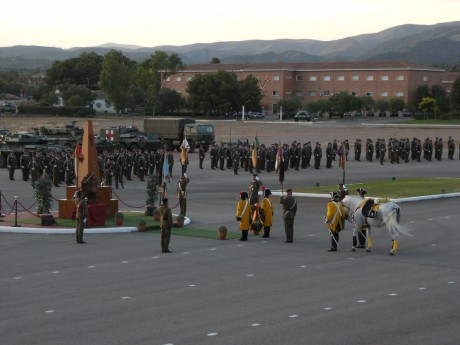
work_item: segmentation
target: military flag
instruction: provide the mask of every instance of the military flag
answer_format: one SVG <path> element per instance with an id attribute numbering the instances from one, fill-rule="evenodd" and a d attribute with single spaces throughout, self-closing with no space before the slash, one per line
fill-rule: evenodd
<path id="1" fill-rule="evenodd" d="M 254 168 L 256 169 L 257 165 L 257 155 L 259 148 L 259 141 L 257 136 L 256 135 L 255 140 L 253 145 L 252 158 L 252 163 Z"/>
<path id="2" fill-rule="evenodd" d="M 345 170 L 345 168 L 346 155 L 345 148 L 343 142 L 342 144 L 338 150 L 337 149 L 337 154 L 339 157 L 339 167 L 344 170 Z"/>

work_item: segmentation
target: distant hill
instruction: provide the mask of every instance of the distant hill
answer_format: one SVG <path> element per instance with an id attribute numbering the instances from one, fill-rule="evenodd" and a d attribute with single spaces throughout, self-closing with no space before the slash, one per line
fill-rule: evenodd
<path id="1" fill-rule="evenodd" d="M 309 39 L 254 40 L 207 43 L 201 43 L 179 46 L 140 47 L 135 45 L 108 43 L 95 47 L 76 47 L 68 49 L 34 46 L 17 46 L 0 48 L 0 69 L 46 69 L 56 60 L 63 60 L 74 57 L 78 57 L 82 52 L 92 51 L 100 55 L 104 55 L 111 49 L 120 50 L 128 57 L 139 62 L 146 60 L 157 50 L 179 54 L 185 64 L 209 63 L 213 57 L 219 58 L 222 63 L 252 63 L 336 61 L 379 60 L 403 60 L 419 64 L 451 63 L 460 61 L 460 21 L 431 25 L 414 25 L 410 24 L 393 27 L 379 32 L 359 35 L 331 41 L 324 41 Z"/>

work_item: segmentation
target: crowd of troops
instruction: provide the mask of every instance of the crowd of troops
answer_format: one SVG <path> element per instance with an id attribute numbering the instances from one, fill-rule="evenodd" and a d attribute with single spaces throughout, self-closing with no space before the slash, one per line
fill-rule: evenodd
<path id="1" fill-rule="evenodd" d="M 124 180 L 132 181 L 134 175 L 141 181 L 145 181 L 145 177 L 162 172 L 162 159 L 163 151 L 159 150 L 153 150 L 145 151 L 138 149 L 129 150 L 125 149 L 120 149 L 108 152 L 108 150 L 98 154 L 98 164 L 101 181 L 104 185 L 124 188 Z M 10 180 L 14 180 L 15 170 L 19 167 L 22 173 L 22 178 L 25 182 L 31 180 L 32 186 L 39 177 L 47 176 L 53 181 L 53 185 L 57 187 L 62 183 L 68 186 L 73 185 L 76 177 L 75 164 L 72 154 L 61 152 L 33 152 L 35 153 L 24 152 L 18 160 L 12 152 L 7 158 L 7 164 Z M 166 152 L 165 157 L 167 163 L 169 176 L 172 177 L 172 173 L 174 164 L 174 156 L 172 152 Z M 182 167 L 182 173 L 186 172 L 186 165 Z"/>

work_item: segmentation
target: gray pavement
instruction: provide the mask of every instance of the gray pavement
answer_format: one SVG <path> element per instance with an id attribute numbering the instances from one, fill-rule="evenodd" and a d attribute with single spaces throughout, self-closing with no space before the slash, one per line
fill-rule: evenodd
<path id="1" fill-rule="evenodd" d="M 402 238 L 397 256 L 388 256 L 391 242 L 387 233 L 379 228 L 373 231 L 374 246 L 372 254 L 362 251 L 351 252 L 351 225 L 341 234 L 338 253 L 326 252 L 330 242 L 322 217 L 325 211 L 325 200 L 299 198 L 299 210 L 295 223 L 295 244 L 285 244 L 281 215 L 275 198 L 275 222 L 270 240 L 251 236 L 248 242 L 207 240 L 172 235 L 172 254 L 160 254 L 158 233 L 102 234 L 87 234 L 85 245 L 75 245 L 73 235 L 44 235 L 0 234 L 0 332 L 2 344 L 338 344 L 459 344 L 460 340 L 457 329 L 460 321 L 460 259 L 458 226 L 460 199 L 456 198 L 414 202 L 402 204 L 402 223 L 410 228 L 414 236 Z M 247 189 L 251 174 L 240 171 L 236 177 L 231 171 L 211 171 L 207 156 L 205 170 L 199 170 L 193 155 L 188 173 L 190 177 L 188 211 L 191 221 L 190 227 L 215 229 L 222 224 L 237 232 L 235 217 L 237 191 Z M 347 183 L 366 182 L 382 178 L 435 177 L 458 177 L 459 159 L 452 161 L 412 163 L 395 165 L 350 161 L 347 165 Z M 287 171 L 284 188 L 321 184 L 334 184 L 341 181 L 342 174 L 335 163 L 334 169 Z M 16 195 L 25 206 L 34 203 L 29 183 L 18 180 L 7 183 L 6 170 L 0 171 L 1 190 L 9 201 Z M 146 197 L 144 184 L 129 181 L 124 190 L 115 191 L 127 205 L 141 206 Z M 261 173 L 264 185 L 275 190 L 280 188 L 276 174 Z M 64 197 L 64 186 L 52 191 L 56 197 Z M 121 209 L 131 209 L 122 204 Z"/>

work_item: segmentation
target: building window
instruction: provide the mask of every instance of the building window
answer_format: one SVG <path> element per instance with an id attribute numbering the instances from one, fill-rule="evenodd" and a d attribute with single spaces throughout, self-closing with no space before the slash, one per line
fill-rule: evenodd
<path id="1" fill-rule="evenodd" d="M 374 76 L 372 75 L 367 75 L 366 78 L 367 81 L 373 81 L 374 80 Z"/>
<path id="2" fill-rule="evenodd" d="M 290 95 L 293 93 L 290 91 L 286 91 L 286 93 L 285 91 L 286 95 Z"/>
<path id="3" fill-rule="evenodd" d="M 280 79 L 278 75 L 274 75 L 273 77 L 272 75 L 272 80 L 275 81 L 279 81 Z"/>
<path id="4" fill-rule="evenodd" d="M 373 92 L 367 91 L 366 94 L 367 97 L 373 97 Z"/>
<path id="5" fill-rule="evenodd" d="M 188 76 L 187 79 L 187 81 L 191 81 L 193 77 L 192 76 Z"/>
<path id="6" fill-rule="evenodd" d="M 272 92 L 273 97 L 274 96 L 279 96 L 279 91 L 275 90 Z"/>
<path id="7" fill-rule="evenodd" d="M 297 97 L 303 97 L 303 92 L 301 91 L 296 91 L 296 93 L 295 93 Z"/>
<path id="8" fill-rule="evenodd" d="M 323 96 L 331 96 L 331 92 L 329 91 L 323 91 Z"/>
<path id="9" fill-rule="evenodd" d="M 330 81 L 330 76 L 329 75 L 325 75 L 324 77 L 323 75 L 323 81 Z"/>
<path id="10" fill-rule="evenodd" d="M 303 81 L 304 79 L 304 77 L 300 75 L 301 76 L 296 76 L 296 81 Z"/>
<path id="11" fill-rule="evenodd" d="M 389 80 L 389 76 L 387 75 L 382 75 L 381 78 L 382 81 L 388 81 Z"/>
<path id="12" fill-rule="evenodd" d="M 292 75 L 286 75 L 286 79 L 289 80 L 293 79 L 292 78 Z"/>
<path id="13" fill-rule="evenodd" d="M 395 94 L 396 97 L 403 97 L 404 96 L 404 92 L 400 91 L 397 91 Z"/>
<path id="14" fill-rule="evenodd" d="M 179 82 L 183 79 L 182 78 L 181 76 L 177 76 L 175 79 L 175 81 Z"/>
<path id="15" fill-rule="evenodd" d="M 310 76 L 309 77 L 309 81 L 316 81 L 317 79 L 318 78 L 314 75 Z"/>
<path id="16" fill-rule="evenodd" d="M 353 75 L 351 78 L 352 81 L 358 81 L 359 79 L 359 75 Z"/>
<path id="17" fill-rule="evenodd" d="M 428 81 L 428 76 L 423 76 L 423 81 L 426 82 Z"/>
<path id="18" fill-rule="evenodd" d="M 337 81 L 344 81 L 345 79 L 346 78 L 342 75 L 338 75 L 340 76 L 337 76 Z"/>
<path id="19" fill-rule="evenodd" d="M 308 93 L 310 97 L 316 97 L 316 91 L 309 91 L 309 93 Z"/>
<path id="20" fill-rule="evenodd" d="M 403 81 L 404 79 L 404 75 L 397 75 L 396 78 L 397 81 Z"/>
<path id="21" fill-rule="evenodd" d="M 380 94 L 381 97 L 388 97 L 388 92 L 386 91 L 381 91 Z"/>

